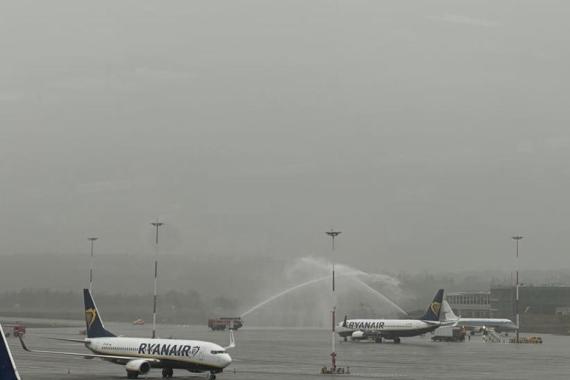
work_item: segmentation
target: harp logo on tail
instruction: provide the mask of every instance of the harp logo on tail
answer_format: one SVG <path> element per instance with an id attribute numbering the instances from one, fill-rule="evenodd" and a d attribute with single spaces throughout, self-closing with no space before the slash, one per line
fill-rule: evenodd
<path id="1" fill-rule="evenodd" d="M 439 313 L 441 308 L 441 303 L 437 302 L 433 302 L 431 305 L 431 310 L 436 316 L 440 314 Z"/>
<path id="2" fill-rule="evenodd" d="M 92 325 L 96 319 L 97 315 L 97 311 L 93 308 L 90 308 L 85 310 L 85 316 L 88 329 L 89 327 L 90 329 Z"/>

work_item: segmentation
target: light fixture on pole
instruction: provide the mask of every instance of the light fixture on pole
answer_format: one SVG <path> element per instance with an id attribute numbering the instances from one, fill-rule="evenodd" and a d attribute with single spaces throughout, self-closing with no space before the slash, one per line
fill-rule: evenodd
<path id="1" fill-rule="evenodd" d="M 335 238 L 342 232 L 338 231 L 334 231 L 334 229 L 331 229 L 331 231 L 327 231 L 326 234 L 330 236 L 332 239 L 332 251 L 334 251 L 335 246 L 334 244 Z"/>
<path id="2" fill-rule="evenodd" d="M 154 282 L 153 305 L 153 318 L 152 339 L 156 338 L 156 325 L 157 303 L 157 287 L 158 265 L 159 239 L 159 227 L 163 225 L 164 223 L 158 221 L 150 223 L 155 227 L 156 231 L 155 238 L 155 250 L 154 273 Z"/>

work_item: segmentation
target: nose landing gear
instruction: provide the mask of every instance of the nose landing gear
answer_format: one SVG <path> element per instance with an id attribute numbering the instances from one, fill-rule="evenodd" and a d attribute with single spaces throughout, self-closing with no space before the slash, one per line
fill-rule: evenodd
<path id="1" fill-rule="evenodd" d="M 163 368 L 162 371 L 162 377 L 165 378 L 172 378 L 173 376 L 173 369 L 171 368 Z"/>

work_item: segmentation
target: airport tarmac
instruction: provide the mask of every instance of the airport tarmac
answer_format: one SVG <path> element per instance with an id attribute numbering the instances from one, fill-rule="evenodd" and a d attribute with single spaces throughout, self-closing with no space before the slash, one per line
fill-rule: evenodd
<path id="1" fill-rule="evenodd" d="M 337 375 L 333 377 L 365 379 L 536 379 L 567 379 L 570 372 L 570 336 L 542 335 L 545 344 L 500 344 L 484 343 L 478 336 L 465 343 L 432 343 L 428 333 L 426 336 L 403 339 L 401 344 L 386 343 L 382 344 L 341 342 L 337 344 L 338 366 L 350 366 L 351 375 Z M 332 375 L 320 375 L 320 368 L 330 363 L 330 331 L 314 329 L 274 329 L 245 327 L 237 332 L 237 348 L 230 351 L 234 361 L 217 379 L 242 380 L 271 379 L 276 380 L 315 378 L 326 378 Z M 23 380 L 84 379 L 122 379 L 127 377 L 123 367 L 96 359 L 90 360 L 80 358 L 30 353 L 23 351 L 17 339 L 10 337 L 8 341 Z M 78 327 L 57 327 L 53 328 L 28 328 L 26 340 L 30 348 L 79 352 L 89 352 L 80 344 L 51 340 L 45 337 L 81 338 Z M 157 328 L 161 337 L 187 338 L 213 341 L 224 345 L 228 345 L 228 332 L 210 332 L 206 326 L 174 326 L 167 325 Z M 138 326 L 122 323 L 107 323 L 105 327 L 118 334 L 128 336 L 151 336 L 151 326 Z M 205 375 L 193 374 L 177 369 L 174 377 L 185 379 L 204 379 Z M 149 374 L 139 378 L 161 378 L 160 370 L 152 370 Z"/>

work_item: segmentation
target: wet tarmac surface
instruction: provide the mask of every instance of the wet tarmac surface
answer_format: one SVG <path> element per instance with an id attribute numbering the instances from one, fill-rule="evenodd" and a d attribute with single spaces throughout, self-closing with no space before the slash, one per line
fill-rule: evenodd
<path id="1" fill-rule="evenodd" d="M 350 366 L 351 375 L 337 375 L 333 377 L 367 379 L 531 379 L 568 379 L 570 375 L 570 336 L 542 335 L 544 344 L 504 344 L 483 342 L 478 336 L 465 343 L 433 343 L 428 336 L 403 339 L 401 344 L 385 343 L 380 344 L 341 342 L 337 344 L 338 366 Z M 326 378 L 332 375 L 320 375 L 321 368 L 330 363 L 330 332 L 316 329 L 258 329 L 245 327 L 237 332 L 237 348 L 230 351 L 234 362 L 216 378 L 233 380 Z M 124 367 L 94 359 L 90 360 L 74 357 L 28 353 L 22 349 L 17 339 L 8 338 L 13 354 L 23 380 L 80 379 L 126 379 Z M 34 349 L 80 352 L 89 352 L 79 343 L 57 341 L 45 338 L 52 337 L 80 339 L 79 327 L 59 327 L 55 328 L 27 328 L 26 343 Z M 161 326 L 158 330 L 161 337 L 169 337 L 206 340 L 228 345 L 228 332 L 211 332 L 204 326 Z M 106 327 L 118 334 L 128 336 L 151 336 L 151 326 L 135 326 L 117 323 L 107 323 Z M 205 379 L 207 374 L 194 374 L 176 369 L 174 378 L 189 379 Z M 162 378 L 160 370 L 155 369 L 141 378 Z"/>

